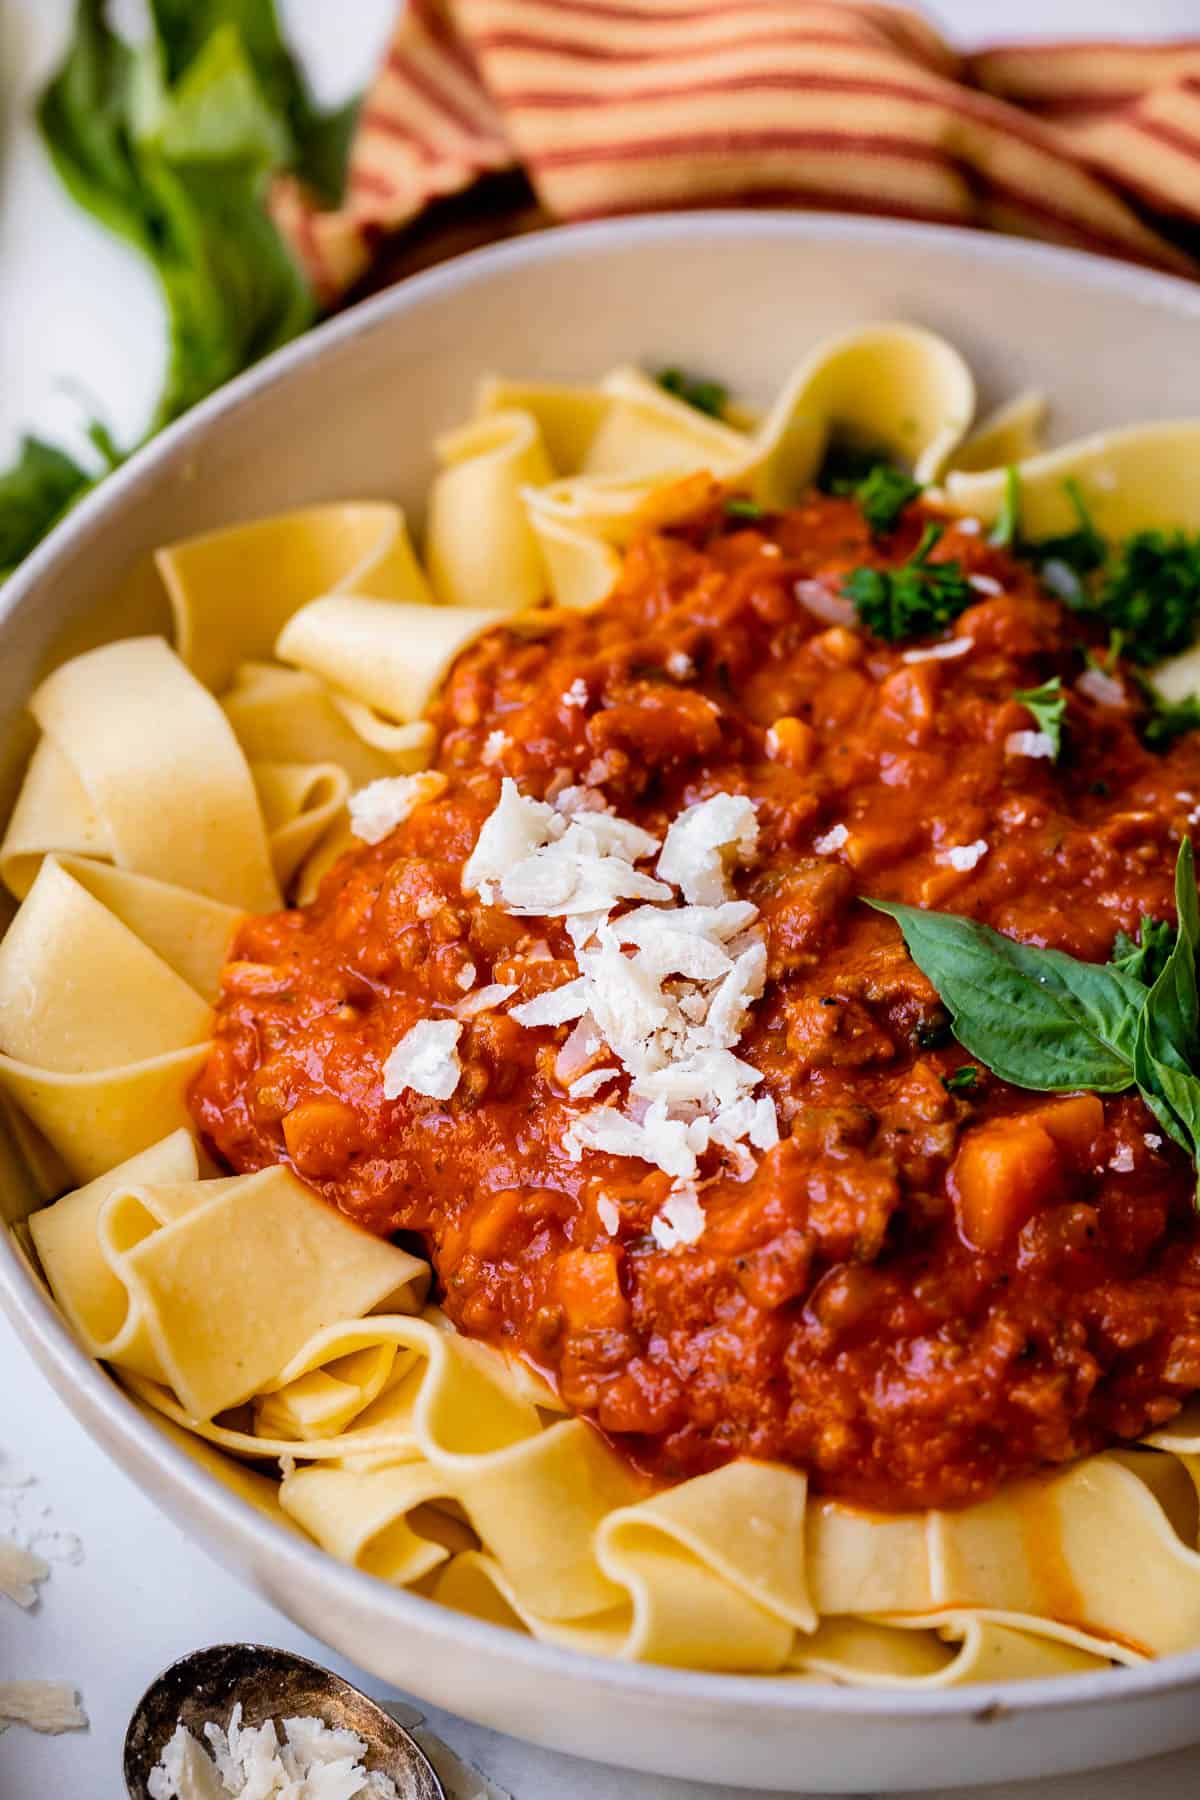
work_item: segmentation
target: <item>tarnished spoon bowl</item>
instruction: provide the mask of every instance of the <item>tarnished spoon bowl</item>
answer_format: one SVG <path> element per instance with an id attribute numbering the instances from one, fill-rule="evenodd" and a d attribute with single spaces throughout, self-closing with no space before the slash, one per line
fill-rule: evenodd
<path id="1" fill-rule="evenodd" d="M 254 1727 L 269 1719 L 314 1715 L 331 1727 L 351 1730 L 367 1743 L 366 1769 L 390 1776 L 403 1800 L 446 1800 L 445 1791 L 432 1766 L 412 1736 L 371 1699 L 336 1674 L 304 1658 L 275 1648 L 237 1642 L 198 1650 L 173 1663 L 154 1680 L 133 1712 L 124 1743 L 124 1777 L 131 1800 L 149 1800 L 148 1778 L 180 1721 L 202 1740 L 205 1723 L 227 1726 L 234 1704 L 241 1703 L 244 1724 Z"/>

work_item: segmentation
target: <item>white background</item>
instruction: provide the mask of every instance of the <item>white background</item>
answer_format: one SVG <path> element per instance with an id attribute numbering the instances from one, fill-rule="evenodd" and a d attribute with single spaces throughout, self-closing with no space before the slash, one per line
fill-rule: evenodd
<path id="1" fill-rule="evenodd" d="M 216 1641 L 251 1640 L 288 1646 L 328 1662 L 330 1655 L 210 1563 L 92 1446 L 36 1372 L 5 1322 L 0 1319 L 0 1447 L 39 1477 L 24 1503 L 28 1514 L 47 1506 L 58 1529 L 78 1533 L 86 1551 L 81 1564 L 56 1566 L 37 1613 L 28 1617 L 0 1600 L 0 1676 L 69 1678 L 81 1688 L 93 1725 L 89 1733 L 49 1739 L 15 1728 L 0 1738 L 0 1800 L 119 1800 L 120 1746 L 129 1712 L 158 1668 L 190 1649 Z M 24 118 L 29 99 L 55 64 L 67 29 L 71 0 L 0 0 L 0 466 L 8 459 L 24 424 L 69 444 L 75 441 L 82 392 L 122 443 L 137 437 L 154 403 L 164 352 L 163 326 L 152 281 L 134 258 L 68 206 Z M 1035 35 L 1200 35 L 1200 0 L 945 0 L 937 12 L 948 33 L 964 45 Z M 605 1770 L 534 1750 L 444 1716 L 429 1714 L 440 1736 L 520 1800 L 722 1800 L 727 1792 Z M 335 101 L 364 82 L 394 14 L 395 0 L 281 0 L 281 11 L 323 100 Z M 1187 1752 L 1122 1770 L 1035 1785 L 1040 1800 L 1195 1800 L 1197 1752 Z M 1032 1800 L 1034 1787 L 974 1790 L 981 1800 Z M 1130 1742 L 1131 1757 L 1151 1747 Z"/>

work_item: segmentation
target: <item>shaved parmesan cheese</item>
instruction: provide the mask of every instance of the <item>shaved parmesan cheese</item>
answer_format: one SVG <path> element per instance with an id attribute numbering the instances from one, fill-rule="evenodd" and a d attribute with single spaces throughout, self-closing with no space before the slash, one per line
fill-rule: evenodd
<path id="1" fill-rule="evenodd" d="M 406 1089 L 437 1099 L 448 1099 L 458 1086 L 462 1070 L 456 1047 L 463 1028 L 456 1020 L 426 1020 L 419 1022 L 409 1030 L 388 1056 L 383 1069 L 383 1090 L 385 1099 L 395 1099 Z"/>
<path id="2" fill-rule="evenodd" d="M 952 846 L 937 853 L 937 860 L 960 872 L 971 871 L 987 853 L 989 846 L 986 840 L 978 839 L 968 845 Z"/>
<path id="3" fill-rule="evenodd" d="M 563 1149 L 576 1162 L 589 1152 L 640 1160 L 670 1176 L 681 1199 L 678 1219 L 663 1223 L 667 1248 L 704 1229 L 695 1193 L 702 1157 L 714 1150 L 743 1178 L 756 1166 L 748 1145 L 766 1150 L 779 1140 L 774 1103 L 753 1093 L 761 1078 L 756 1067 L 734 1054 L 751 1007 L 765 989 L 767 953 L 754 904 L 733 899 L 729 883 L 735 862 L 754 855 L 759 828 L 749 797 L 720 794 L 689 808 L 670 825 L 653 878 L 636 866 L 661 850 L 658 838 L 610 810 L 592 788 L 566 788 L 552 806 L 522 798 L 513 782 L 505 782 L 496 810 L 483 827 L 462 882 L 512 914 L 562 917 L 575 950 L 577 976 L 510 1009 L 509 1017 L 526 1029 L 555 1029 L 575 1021 L 554 1062 L 554 1074 L 573 1100 L 587 1099 L 621 1076 L 628 1082 L 624 1103 L 601 1105 L 576 1117 L 563 1137 Z"/>
<path id="4" fill-rule="evenodd" d="M 845 823 L 838 823 L 820 837 L 814 840 L 813 849 L 819 855 L 826 855 L 834 853 L 848 841 L 849 831 Z"/>
<path id="5" fill-rule="evenodd" d="M 1103 706 L 1123 706 L 1127 697 L 1123 684 L 1118 678 L 1099 668 L 1089 667 L 1075 682 L 1075 690 Z"/>
<path id="6" fill-rule="evenodd" d="M 7 1538 L 0 1538 L 0 1592 L 16 1604 L 27 1609 L 32 1607 L 37 1600 L 36 1584 L 46 1580 L 50 1572 L 48 1566 L 41 1558 Z"/>
<path id="7" fill-rule="evenodd" d="M 353 1731 L 332 1727 L 312 1715 L 283 1719 L 283 1738 L 273 1720 L 254 1727 L 243 1725 L 241 1705 L 235 1705 L 226 1731 L 211 1723 L 203 1727 L 209 1750 L 180 1722 L 146 1783 L 152 1800 L 273 1800 L 401 1800 L 391 1777 L 365 1769 L 368 1744 Z"/>
<path id="8" fill-rule="evenodd" d="M 665 666 L 668 673 L 674 680 L 685 681 L 689 680 L 695 675 L 695 665 L 692 658 L 684 652 L 678 649 L 671 652 L 667 657 Z"/>
<path id="9" fill-rule="evenodd" d="M 484 743 L 481 755 L 481 759 L 485 765 L 491 765 L 498 761 L 510 746 L 511 741 L 505 732 L 499 729 L 495 729 L 489 733 Z"/>
<path id="10" fill-rule="evenodd" d="M 476 965 L 469 961 L 463 965 L 455 979 L 456 984 L 465 992 L 473 988 L 477 975 Z"/>
<path id="11" fill-rule="evenodd" d="M 569 1094 L 572 1099 L 580 1099 L 592 1097 L 616 1077 L 618 1071 L 610 1066 L 602 1066 L 582 1075 L 569 1085 Z"/>
<path id="12" fill-rule="evenodd" d="M 537 996 L 529 1001 L 510 1009 L 509 1016 L 525 1027 L 553 1026 L 578 1018 L 587 1011 L 590 998 L 590 985 L 581 977 L 560 987 Z"/>
<path id="13" fill-rule="evenodd" d="M 956 529 L 960 532 L 967 535 L 979 535 L 982 528 L 980 519 L 969 516 L 960 518 L 956 522 Z"/>
<path id="14" fill-rule="evenodd" d="M 468 1019 L 497 1008 L 517 992 L 516 986 L 511 984 L 489 984 L 472 992 L 454 1007 L 455 1016 L 461 1019 Z"/>
<path id="15" fill-rule="evenodd" d="M 0 1683 L 0 1730 L 7 1723 L 19 1723 L 43 1734 L 57 1734 L 71 1730 L 86 1729 L 89 1721 L 79 1702 L 77 1692 L 71 1685 L 57 1681 L 26 1680 Z M 218 1800 L 224 1799 L 218 1789 Z"/>
<path id="16" fill-rule="evenodd" d="M 615 1236 L 619 1229 L 621 1217 L 618 1206 L 605 1194 L 597 1201 L 596 1208 L 598 1218 L 602 1227 L 609 1236 Z"/>
<path id="17" fill-rule="evenodd" d="M 967 577 L 970 586 L 975 590 L 987 596 L 997 596 L 1003 594 L 1004 590 L 1003 584 L 993 577 L 980 573 L 973 573 Z"/>
<path id="18" fill-rule="evenodd" d="M 372 844 L 382 841 L 419 806 L 437 798 L 447 787 L 447 777 L 438 771 L 430 770 L 415 774 L 381 778 L 352 794 L 349 800 L 351 830 L 361 841 Z"/>
<path id="19" fill-rule="evenodd" d="M 1130 1145 L 1120 1145 L 1109 1161 L 1109 1168 L 1116 1172 L 1131 1172 L 1135 1165 L 1134 1153 Z"/>
<path id="20" fill-rule="evenodd" d="M 464 893 L 478 893 L 485 904 L 495 904 L 484 891 L 493 887 L 507 871 L 548 843 L 564 829 L 563 822 L 552 806 L 520 796 L 515 781 L 506 777 L 502 783 L 500 800 L 484 824 L 462 874 L 462 885 Z"/>
<path id="21" fill-rule="evenodd" d="M 590 697 L 587 685 L 582 677 L 577 677 L 562 695 L 562 703 L 569 708 L 582 709 L 588 705 Z"/>
<path id="22" fill-rule="evenodd" d="M 1006 737 L 1004 747 L 1007 754 L 1024 756 L 1029 758 L 1054 760 L 1055 754 L 1055 746 L 1048 734 L 1027 729 L 1013 732 Z"/>
<path id="23" fill-rule="evenodd" d="M 947 661 L 959 658 L 969 652 L 974 646 L 974 639 L 968 636 L 952 638 L 933 645 L 902 652 L 901 659 L 905 664 L 917 664 L 929 661 Z"/>
<path id="24" fill-rule="evenodd" d="M 651 1223 L 650 1232 L 661 1249 L 667 1250 L 697 1242 L 704 1233 L 705 1216 L 694 1187 L 687 1186 L 679 1189 L 670 1196 Z"/>
<path id="25" fill-rule="evenodd" d="M 659 877 L 681 888 L 686 900 L 694 904 L 717 904 L 730 900 L 729 875 L 734 862 L 751 858 L 757 846 L 758 828 L 753 803 L 747 796 L 719 794 L 686 809 L 670 826 L 657 866 Z"/>

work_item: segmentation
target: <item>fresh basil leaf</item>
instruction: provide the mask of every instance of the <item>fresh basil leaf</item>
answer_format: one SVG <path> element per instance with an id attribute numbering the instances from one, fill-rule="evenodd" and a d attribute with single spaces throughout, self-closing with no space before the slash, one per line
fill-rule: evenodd
<path id="1" fill-rule="evenodd" d="M 1152 987 L 1163 969 L 1175 943 L 1176 929 L 1166 921 L 1143 915 L 1136 940 L 1121 930 L 1116 933 L 1109 962 L 1148 988 Z"/>
<path id="2" fill-rule="evenodd" d="M 983 1078 L 983 1071 L 974 1064 L 965 1064 L 943 1077 L 943 1085 L 948 1092 L 969 1094 L 974 1091 L 980 1084 Z"/>
<path id="3" fill-rule="evenodd" d="M 1056 951 L 1023 945 L 973 920 L 890 902 L 871 900 L 867 904 L 897 920 L 912 958 L 931 981 L 951 1014 L 957 1040 L 998 1076 L 1021 1087 L 1044 1091 L 1121 1091 L 1134 1084 L 1133 1055 L 1137 1018 L 1147 994 L 1136 981 L 1111 966 L 1086 963 Z"/>

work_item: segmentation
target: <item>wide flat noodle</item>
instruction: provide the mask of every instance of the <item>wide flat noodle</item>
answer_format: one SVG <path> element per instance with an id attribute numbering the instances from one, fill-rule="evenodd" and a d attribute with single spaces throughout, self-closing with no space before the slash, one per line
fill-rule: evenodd
<path id="1" fill-rule="evenodd" d="M 159 637 L 115 641 L 63 665 L 43 682 L 29 702 L 35 718 L 71 770 L 103 832 L 104 851 L 119 867 L 179 885 L 245 910 L 270 911 L 280 901 L 250 770 L 229 724 L 217 703 Z M 40 835 L 42 848 L 74 851 L 99 845 L 79 843 L 77 809 L 64 818 L 60 839 L 53 816 L 44 817 L 37 831 L 27 808 L 17 852 L 18 865 Z"/>
<path id="2" fill-rule="evenodd" d="M 251 768 L 265 825 L 276 879 L 285 892 L 298 868 L 339 819 L 343 818 L 352 786 L 346 771 L 336 763 L 304 764 L 257 762 Z"/>
<path id="3" fill-rule="evenodd" d="M 189 538 L 157 551 L 156 561 L 173 609 L 178 655 L 203 684 L 219 693 L 229 684 L 239 663 L 269 657 L 278 634 L 292 613 L 321 594 L 336 591 L 426 602 L 432 599 L 414 555 L 401 510 L 385 502 L 346 502 L 305 508 Z"/>
<path id="4" fill-rule="evenodd" d="M 497 523 L 499 498 L 493 488 L 491 526 L 498 540 L 523 541 L 529 528 L 537 539 L 551 594 L 560 606 L 592 606 L 609 592 L 619 566 L 617 552 L 639 528 L 656 489 L 702 471 L 770 506 L 789 504 L 812 479 L 834 434 L 890 454 L 912 467 L 919 481 L 939 476 L 969 427 L 975 401 L 973 378 L 958 353 L 935 334 L 907 325 L 878 325 L 856 330 L 821 343 L 802 361 L 763 420 L 746 430 L 709 417 L 670 394 L 636 368 L 613 370 L 598 389 L 570 389 L 498 380 L 484 385 L 479 402 L 481 419 L 503 419 L 502 433 L 515 442 L 522 412 L 537 430 L 554 469 L 554 480 L 529 481 L 509 505 L 509 521 L 502 531 Z M 446 504 L 438 521 L 442 536 L 469 537 L 473 524 L 465 511 Z M 468 465 L 464 459 L 455 470 L 466 493 Z"/>
<path id="5" fill-rule="evenodd" d="M 345 696 L 402 723 L 420 718 L 455 657 L 473 640 L 499 623 L 496 611 L 462 606 L 433 608 L 415 604 L 336 595 L 321 598 L 297 613 L 283 630 L 275 650 L 280 659 L 313 672 Z M 542 620 L 531 614 L 528 629 L 542 630 Z"/>
<path id="6" fill-rule="evenodd" d="M 496 412 L 440 437 L 434 444 L 441 469 L 430 492 L 426 553 L 430 576 L 439 597 L 455 605 L 517 611 L 536 605 L 547 594 L 546 577 L 537 541 L 521 503 L 522 488 L 547 484 L 554 474 L 536 421 L 526 412 Z"/>
<path id="7" fill-rule="evenodd" d="M 187 1411 L 204 1419 L 250 1398 L 277 1372 L 281 1350 L 288 1357 L 333 1319 L 379 1306 L 418 1305 L 428 1281 L 427 1265 L 355 1226 L 279 1165 L 252 1175 L 215 1180 L 145 1178 L 144 1157 L 33 1216 L 30 1228 L 50 1285 L 89 1352 L 172 1390 Z M 177 1139 L 149 1153 L 157 1158 L 181 1153 Z"/>
<path id="8" fill-rule="evenodd" d="M 326 1330 L 304 1348 L 240 1423 L 191 1419 L 164 1388 L 133 1378 L 142 1400 L 236 1455 L 290 1458 L 279 1496 L 285 1510 L 330 1552 L 391 1580 L 427 1582 L 441 1602 L 526 1630 L 548 1642 L 627 1659 L 898 1686 L 937 1686 L 1075 1672 L 1200 1643 L 1200 1569 L 1192 1472 L 1177 1459 L 1138 1449 L 1091 1458 L 1049 1477 L 1013 1484 L 993 1500 L 959 1513 L 883 1517 L 822 1500 L 810 1506 L 804 1477 L 790 1468 L 744 1461 L 656 1494 L 648 1493 L 583 1420 L 548 1425 L 516 1388 L 511 1365 L 488 1348 L 448 1334 L 440 1318 L 396 1319 L 380 1316 Z M 455 1549 L 445 1530 L 446 1506 L 456 1508 L 475 1541 Z M 1119 1530 L 1131 1547 L 1128 1559 L 1103 1553 Z"/>
<path id="9" fill-rule="evenodd" d="M 1141 530 L 1169 525 L 1193 531 L 1200 529 L 1200 490 L 1193 474 L 1200 448 L 1200 420 L 1182 420 L 1134 426 L 1095 434 L 1019 461 L 1022 530 L 1034 539 L 1071 531 L 1079 524 L 1066 483 L 1075 482 L 1099 531 L 1116 540 Z M 1002 466 L 976 472 L 951 470 L 945 477 L 943 497 L 951 511 L 977 516 L 987 524 L 996 521 L 1004 502 L 1008 476 Z"/>
<path id="10" fill-rule="evenodd" d="M 250 763 L 335 764 L 343 769 L 354 789 L 393 774 L 414 772 L 427 765 L 433 732 L 423 721 L 405 728 L 405 741 L 388 747 L 357 731 L 343 697 L 333 695 L 321 679 L 307 671 L 254 662 L 239 665 L 221 704 Z"/>
<path id="11" fill-rule="evenodd" d="M 0 946 L 0 1085 L 59 1153 L 76 1178 L 87 1181 L 188 1122 L 186 1088 L 206 1057 L 210 1010 L 202 995 L 146 941 L 64 866 L 49 858 Z"/>

